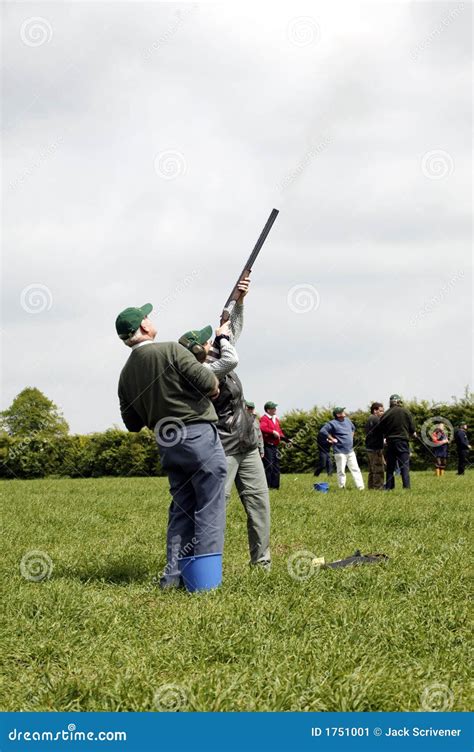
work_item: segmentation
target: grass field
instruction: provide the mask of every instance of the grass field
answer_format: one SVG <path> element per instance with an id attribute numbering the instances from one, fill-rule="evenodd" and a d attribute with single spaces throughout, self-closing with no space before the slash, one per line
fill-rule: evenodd
<path id="1" fill-rule="evenodd" d="M 300 710 L 365 711 L 467 710 L 472 707 L 468 641 L 469 509 L 474 493 L 474 473 L 459 478 L 450 472 L 441 480 L 428 473 L 412 473 L 413 491 L 392 493 L 344 491 L 321 495 L 312 491 L 313 476 L 283 476 L 282 489 L 271 496 L 273 570 L 268 573 L 248 569 L 246 522 L 239 500 L 233 495 L 228 514 L 223 588 L 206 594 L 158 591 L 151 581 L 163 567 L 168 492 L 166 478 L 10 481 L 0 483 L 4 529 L 1 565 L 6 586 L 2 644 L 3 666 L 1 710 L 143 711 L 147 710 L 248 711 Z M 312 574 L 303 565 L 306 550 L 330 560 L 352 554 L 355 549 L 389 554 L 389 563 Z M 50 578 L 31 582 L 20 573 L 20 561 L 32 549 L 50 557 L 53 567 Z M 23 575 L 37 571 L 24 560 Z M 293 577 L 287 569 L 293 554 Z"/>

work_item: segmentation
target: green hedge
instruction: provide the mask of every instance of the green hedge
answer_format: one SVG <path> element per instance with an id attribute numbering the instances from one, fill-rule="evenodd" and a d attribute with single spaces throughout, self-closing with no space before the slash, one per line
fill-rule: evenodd
<path id="1" fill-rule="evenodd" d="M 48 438 L 38 434 L 23 438 L 13 438 L 4 433 L 0 435 L 0 478 L 35 478 L 49 476 L 87 477 L 116 476 L 157 476 L 162 475 L 155 438 L 152 431 L 144 429 L 138 433 L 130 433 L 114 428 L 101 433 Z M 320 427 L 332 417 L 331 408 L 314 408 L 309 411 L 293 411 L 282 417 L 282 426 L 287 436 L 297 441 L 298 447 L 281 446 L 280 452 L 282 471 L 286 473 L 300 473 L 313 471 L 316 458 L 316 436 Z M 413 413 L 418 433 L 426 421 L 438 415 L 456 427 L 463 418 L 472 429 L 471 437 L 474 441 L 474 402 L 470 397 L 449 405 L 436 405 L 425 402 L 411 402 L 405 404 Z M 369 414 L 369 409 L 356 411 L 350 416 L 356 426 L 355 445 L 361 467 L 366 467 L 366 453 L 364 447 L 364 426 Z M 413 469 L 425 469 L 431 467 L 433 463 L 431 452 L 418 441 L 413 441 L 412 446 L 413 453 L 411 463 Z M 454 465 L 455 453 L 452 447 L 448 467 Z"/>
<path id="2" fill-rule="evenodd" d="M 33 478 L 54 475 L 73 477 L 130 476 L 157 476 L 162 474 L 157 446 L 153 432 L 144 429 L 138 433 L 130 433 L 114 428 L 105 432 L 86 435 L 74 435 L 49 439 L 42 437 L 34 436 L 30 439 L 9 437 L 4 433 L 0 438 L 0 478 Z"/>

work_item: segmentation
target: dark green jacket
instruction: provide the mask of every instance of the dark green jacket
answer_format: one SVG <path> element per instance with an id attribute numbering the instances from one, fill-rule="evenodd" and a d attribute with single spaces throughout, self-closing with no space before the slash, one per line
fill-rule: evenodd
<path id="1" fill-rule="evenodd" d="M 382 415 L 373 433 L 377 433 L 388 440 L 393 439 L 402 439 L 408 441 L 415 432 L 415 426 L 413 418 L 410 412 L 405 408 L 401 406 L 394 406 Z"/>
<path id="2" fill-rule="evenodd" d="M 207 394 L 217 386 L 217 380 L 210 370 L 197 362 L 194 356 L 186 348 L 175 342 L 145 344 L 132 351 L 120 375 L 118 391 L 122 417 L 128 431 L 138 431 L 145 426 L 153 430 L 159 420 L 166 418 L 184 423 L 209 422 L 217 422 L 217 414 Z"/>

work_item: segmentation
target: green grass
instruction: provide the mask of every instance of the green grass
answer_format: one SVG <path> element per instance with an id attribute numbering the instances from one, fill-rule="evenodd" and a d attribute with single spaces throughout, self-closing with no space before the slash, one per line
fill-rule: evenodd
<path id="1" fill-rule="evenodd" d="M 441 480 L 428 473 L 413 473 L 413 491 L 314 493 L 312 475 L 283 476 L 282 489 L 271 496 L 273 569 L 270 574 L 249 569 L 245 517 L 238 498 L 233 496 L 228 513 L 223 588 L 209 593 L 192 595 L 180 591 L 161 593 L 151 582 L 163 567 L 168 494 L 166 478 L 12 481 L 0 483 L 4 529 L 1 565 L 6 586 L 2 635 L 3 672 L 1 710 L 142 711 L 169 708 L 203 711 L 352 710 L 417 711 L 427 706 L 464 711 L 473 706 L 469 693 L 468 591 L 469 509 L 474 487 L 473 473 L 460 478 L 450 472 Z M 329 560 L 349 555 L 356 549 L 389 554 L 389 563 L 335 571 L 323 570 L 302 581 L 288 574 L 288 557 L 304 549 Z M 38 583 L 25 580 L 18 569 L 23 555 L 32 549 L 48 553 L 54 565 L 52 576 Z"/>

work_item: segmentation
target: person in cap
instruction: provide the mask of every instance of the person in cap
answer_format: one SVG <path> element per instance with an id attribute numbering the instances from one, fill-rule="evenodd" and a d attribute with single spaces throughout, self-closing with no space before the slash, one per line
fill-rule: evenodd
<path id="1" fill-rule="evenodd" d="M 124 309 L 116 319 L 116 332 L 131 352 L 120 374 L 118 392 L 122 417 L 127 430 L 137 432 L 146 426 L 155 432 L 162 468 L 168 475 L 172 499 L 169 511 L 167 535 L 167 564 L 160 582 L 162 588 L 182 586 L 178 565 L 179 557 L 223 552 L 224 541 L 226 460 L 216 427 L 217 415 L 211 400 L 219 396 L 218 381 L 212 372 L 196 361 L 195 357 L 176 342 L 155 343 L 157 331 L 149 315 L 152 309 L 151 303 L 141 307 Z"/>
<path id="2" fill-rule="evenodd" d="M 264 454 L 264 447 L 263 436 L 260 427 L 259 419 L 256 414 L 255 407 L 255 403 L 252 401 L 246 401 L 245 405 L 247 412 L 253 416 L 256 427 L 258 439 L 258 448 L 260 456 L 263 460 Z"/>
<path id="3" fill-rule="evenodd" d="M 346 466 L 349 470 L 357 489 L 364 490 L 364 483 L 354 450 L 353 439 L 355 431 L 355 424 L 346 416 L 344 407 L 335 407 L 333 411 L 333 419 L 327 422 L 321 429 L 321 434 L 326 437 L 329 443 L 333 445 L 333 448 L 339 488 L 343 489 L 346 485 Z"/>
<path id="4" fill-rule="evenodd" d="M 247 517 L 248 542 L 250 554 L 250 564 L 269 570 L 271 565 L 270 546 L 270 507 L 268 490 L 258 446 L 259 440 L 254 414 L 246 408 L 241 381 L 234 370 L 240 361 L 234 346 L 243 329 L 244 299 L 249 287 L 250 279 L 246 278 L 238 284 L 241 296 L 233 308 L 229 322 L 217 331 L 217 335 L 213 343 L 209 340 L 203 345 L 205 352 L 205 367 L 218 377 L 220 394 L 214 403 L 218 418 L 217 426 L 227 460 L 227 475 L 225 489 L 226 500 L 229 501 L 234 481 Z M 189 344 L 183 336 L 179 342 L 189 349 Z M 197 358 L 203 356 L 194 345 L 194 353 Z"/>
<path id="5" fill-rule="evenodd" d="M 280 486 L 280 463 L 278 451 L 278 447 L 281 441 L 287 441 L 276 414 L 277 403 L 271 401 L 267 401 L 264 406 L 264 414 L 260 420 L 260 428 L 262 433 L 264 444 L 264 456 L 263 461 L 268 488 L 278 490 Z"/>
<path id="6" fill-rule="evenodd" d="M 317 478 L 324 471 L 326 471 L 327 475 L 331 477 L 333 470 L 333 465 L 330 453 L 332 445 L 329 441 L 327 435 L 323 434 L 319 430 L 316 441 L 318 450 L 318 461 L 314 473 Z"/>
<path id="7" fill-rule="evenodd" d="M 399 464 L 403 488 L 410 489 L 409 463 L 410 457 L 409 444 L 410 438 L 416 437 L 415 425 L 412 415 L 403 405 L 401 397 L 397 394 L 392 394 L 389 399 L 389 408 L 381 418 L 375 430 L 385 439 L 387 454 L 385 490 L 392 490 L 395 486 L 394 476 L 397 463 Z"/>
<path id="8" fill-rule="evenodd" d="M 431 438 L 433 445 L 433 453 L 435 464 L 435 473 L 438 478 L 444 476 L 448 457 L 449 439 L 442 421 L 436 423 Z"/>
<path id="9" fill-rule="evenodd" d="M 468 466 L 469 451 L 471 447 L 468 440 L 467 430 L 468 428 L 467 421 L 462 420 L 458 428 L 455 430 L 454 437 L 457 453 L 458 462 L 457 471 L 457 475 L 464 475 L 466 467 Z"/>
<path id="10" fill-rule="evenodd" d="M 384 439 L 376 429 L 384 412 L 384 407 L 382 403 L 378 402 L 372 402 L 370 409 L 370 416 L 365 425 L 365 445 L 367 453 L 369 473 L 368 474 L 368 490 L 384 490 L 384 475 L 385 469 L 383 452 L 384 444 Z"/>

